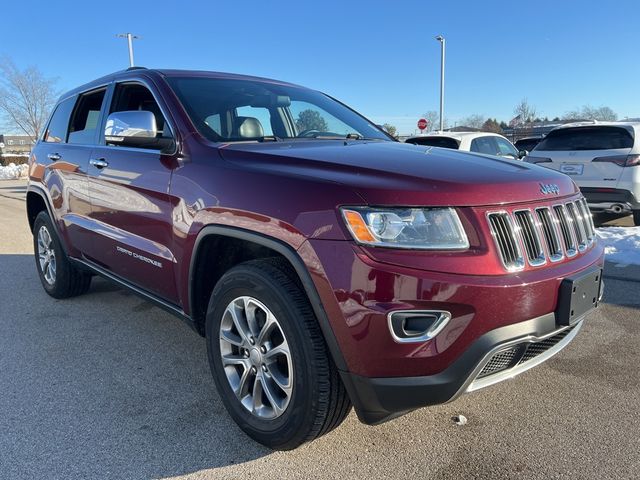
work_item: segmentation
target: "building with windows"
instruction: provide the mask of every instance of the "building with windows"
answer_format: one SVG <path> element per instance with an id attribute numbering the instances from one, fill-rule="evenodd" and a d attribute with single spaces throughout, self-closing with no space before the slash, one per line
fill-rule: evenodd
<path id="1" fill-rule="evenodd" d="M 5 155 L 28 155 L 33 147 L 34 143 L 31 137 L 24 135 L 6 135 L 0 134 L 0 154 Z"/>

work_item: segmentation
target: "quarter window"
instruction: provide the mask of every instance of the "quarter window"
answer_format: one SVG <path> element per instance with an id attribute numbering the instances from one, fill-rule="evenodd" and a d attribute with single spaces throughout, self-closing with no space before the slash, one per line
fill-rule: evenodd
<path id="1" fill-rule="evenodd" d="M 101 108 L 106 90 L 101 90 L 85 94 L 80 97 L 76 106 L 71 122 L 69 130 L 68 143 L 73 144 L 91 144 L 95 143 L 97 129 Z"/>
<path id="2" fill-rule="evenodd" d="M 52 116 L 43 138 L 45 142 L 54 143 L 58 143 L 65 142 L 69 123 L 70 115 L 75 103 L 75 97 L 73 97 L 65 100 L 57 106 Z"/>

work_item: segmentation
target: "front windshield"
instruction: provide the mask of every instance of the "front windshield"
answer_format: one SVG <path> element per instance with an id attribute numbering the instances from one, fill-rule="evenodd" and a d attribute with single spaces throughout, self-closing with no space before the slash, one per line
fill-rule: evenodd
<path id="1" fill-rule="evenodd" d="M 388 136 L 374 125 L 342 104 L 319 92 L 303 88 L 273 83 L 248 80 L 190 77 L 168 77 L 168 82 L 180 100 L 199 131 L 207 138 L 216 142 L 227 142 L 272 139 L 328 139 L 343 138 L 389 140 Z"/>

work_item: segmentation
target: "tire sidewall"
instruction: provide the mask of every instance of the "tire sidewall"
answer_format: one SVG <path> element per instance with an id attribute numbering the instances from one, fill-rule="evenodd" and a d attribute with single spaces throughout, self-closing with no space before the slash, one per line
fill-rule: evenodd
<path id="1" fill-rule="evenodd" d="M 310 354 L 313 347 L 301 325 L 303 313 L 294 305 L 288 292 L 257 269 L 247 266 L 239 266 L 221 278 L 213 291 L 209 305 L 206 322 L 207 351 L 214 379 L 223 402 L 230 414 L 243 430 L 262 443 L 273 445 L 284 439 L 288 440 L 304 434 L 315 416 L 313 412 L 317 395 L 317 368 Z M 289 345 L 293 367 L 293 389 L 291 399 L 284 413 L 276 419 L 270 420 L 259 419 L 250 413 L 238 400 L 228 382 L 221 361 L 219 339 L 219 330 L 223 314 L 228 304 L 234 299 L 244 295 L 254 297 L 268 307 L 277 319 Z"/>

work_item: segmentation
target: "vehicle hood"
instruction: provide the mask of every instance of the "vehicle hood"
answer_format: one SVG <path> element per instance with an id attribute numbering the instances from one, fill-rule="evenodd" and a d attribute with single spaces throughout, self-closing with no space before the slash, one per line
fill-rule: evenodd
<path id="1" fill-rule="evenodd" d="M 404 206 L 435 205 L 477 206 L 536 201 L 554 196 L 565 196 L 578 192 L 574 182 L 566 175 L 528 163 L 496 157 L 446 149 L 391 142 L 371 141 L 342 141 L 322 140 L 266 143 L 235 143 L 222 146 L 220 152 L 225 161 L 273 174 L 302 176 L 341 184 L 352 188 L 367 203 L 373 205 L 400 205 Z M 558 186 L 558 193 L 543 193 L 546 183 Z"/>

